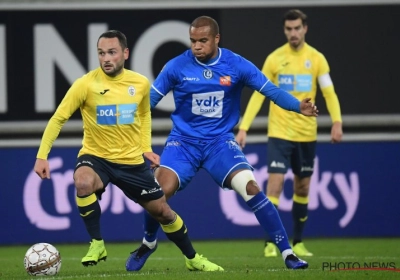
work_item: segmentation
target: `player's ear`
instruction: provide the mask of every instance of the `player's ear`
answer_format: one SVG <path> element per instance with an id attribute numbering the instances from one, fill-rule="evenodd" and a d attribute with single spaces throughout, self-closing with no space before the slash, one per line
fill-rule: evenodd
<path id="1" fill-rule="evenodd" d="M 305 31 L 304 30 L 304 34 L 306 34 L 308 30 L 308 25 L 304 25 L 303 27 Z"/>
<path id="2" fill-rule="evenodd" d="M 215 43 L 218 44 L 219 44 L 220 38 L 220 34 L 217 34 L 215 37 Z"/>
<path id="3" fill-rule="evenodd" d="M 129 48 L 125 48 L 124 51 L 124 58 L 126 61 L 129 57 Z"/>

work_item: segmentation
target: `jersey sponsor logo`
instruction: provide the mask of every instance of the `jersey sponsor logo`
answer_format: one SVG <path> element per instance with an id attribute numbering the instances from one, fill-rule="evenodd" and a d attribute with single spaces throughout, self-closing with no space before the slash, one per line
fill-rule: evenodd
<path id="1" fill-rule="evenodd" d="M 224 91 L 215 91 L 217 92 L 198 93 L 192 95 L 192 113 L 197 115 L 201 115 L 205 117 L 220 118 L 222 117 L 223 105 Z"/>
<path id="2" fill-rule="evenodd" d="M 220 78 L 220 85 L 227 86 L 231 86 L 231 77 L 229 76 L 223 76 L 221 77 Z"/>
<path id="3" fill-rule="evenodd" d="M 137 109 L 137 104 L 122 104 L 118 106 L 119 111 L 118 122 L 120 124 L 130 124 L 134 123 L 134 115 Z"/>
<path id="4" fill-rule="evenodd" d="M 284 90 L 287 91 L 307 92 L 311 91 L 312 87 L 312 75 L 308 74 L 291 75 L 287 75 L 279 74 L 278 79 L 279 87 Z"/>
<path id="5" fill-rule="evenodd" d="M 294 89 L 294 82 L 295 80 L 294 75 L 284 75 L 280 74 L 278 77 L 278 80 L 279 86 L 282 90 L 289 91 L 293 91 Z"/>
<path id="6" fill-rule="evenodd" d="M 204 71 L 203 69 L 203 74 L 204 78 L 209 79 L 211 79 L 213 76 L 213 72 L 211 70 L 207 69 L 205 69 Z"/>
<path id="7" fill-rule="evenodd" d="M 103 125 L 130 124 L 134 123 L 134 115 L 137 110 L 137 104 L 122 104 L 118 105 L 101 105 L 97 106 L 96 110 L 97 116 L 97 124 Z"/>
<path id="8" fill-rule="evenodd" d="M 102 95 L 103 95 L 109 91 L 111 89 L 104 89 L 104 91 L 100 92 L 98 92 Z"/>
<path id="9" fill-rule="evenodd" d="M 301 92 L 307 92 L 311 91 L 312 87 L 312 75 L 308 74 L 304 74 L 300 75 L 296 75 L 296 81 L 295 83 L 296 87 L 296 91 Z"/>
<path id="10" fill-rule="evenodd" d="M 100 105 L 99 107 L 98 105 L 96 109 L 97 113 L 97 123 L 101 125 L 113 125 L 117 124 L 117 110 L 116 105 Z"/>

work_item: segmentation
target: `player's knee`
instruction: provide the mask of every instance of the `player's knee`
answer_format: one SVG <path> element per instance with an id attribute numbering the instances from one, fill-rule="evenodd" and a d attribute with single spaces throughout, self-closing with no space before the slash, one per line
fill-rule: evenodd
<path id="1" fill-rule="evenodd" d="M 255 180 L 252 180 L 248 182 L 246 187 L 246 191 L 248 195 L 253 195 L 253 196 L 260 192 L 260 189 L 258 185 Z"/>
<path id="2" fill-rule="evenodd" d="M 305 197 L 308 196 L 310 185 L 310 177 L 306 177 L 300 178 L 296 176 L 295 175 L 294 192 L 295 194 L 299 196 Z"/>
<path id="3" fill-rule="evenodd" d="M 231 181 L 231 185 L 232 189 L 242 196 L 245 201 L 249 200 L 261 191 L 254 177 L 254 175 L 252 171 L 246 169 L 239 172 L 233 177 Z"/>
<path id="4" fill-rule="evenodd" d="M 268 183 L 267 188 L 267 189 L 266 193 L 268 197 L 275 197 L 279 198 L 281 193 L 282 188 L 278 187 L 280 186 L 271 185 L 271 187 Z"/>
<path id="5" fill-rule="evenodd" d="M 268 197 L 275 197 L 279 198 L 281 193 L 283 189 L 284 179 L 284 174 L 282 173 L 269 173 L 268 184 L 267 182 L 266 192 Z"/>
<path id="6" fill-rule="evenodd" d="M 172 184 L 168 182 L 165 183 L 161 184 L 160 185 L 164 193 L 167 200 L 174 195 L 178 188 L 178 186 L 174 184 Z"/>
<path id="7" fill-rule="evenodd" d="M 175 213 L 166 202 L 164 198 L 151 202 L 151 206 L 146 209 L 152 217 L 162 224 L 168 224 L 174 221 L 175 217 Z"/>
<path id="8" fill-rule="evenodd" d="M 175 173 L 172 171 L 168 169 L 161 167 L 155 171 L 155 176 L 167 199 L 174 195 L 177 190 L 179 186 L 179 181 Z"/>
<path id="9" fill-rule="evenodd" d="M 95 192 L 96 191 L 94 185 L 94 178 L 92 178 L 89 176 L 79 176 L 75 178 L 75 185 L 78 197 L 79 196 L 84 196 L 89 195 Z"/>
<path id="10" fill-rule="evenodd" d="M 307 197 L 309 193 L 309 187 L 303 186 L 305 187 L 294 189 L 294 193 L 298 196 L 303 197 Z"/>

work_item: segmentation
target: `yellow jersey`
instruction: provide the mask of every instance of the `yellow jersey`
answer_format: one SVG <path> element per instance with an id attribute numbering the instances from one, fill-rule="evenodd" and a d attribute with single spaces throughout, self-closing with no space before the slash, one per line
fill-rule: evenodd
<path id="1" fill-rule="evenodd" d="M 341 121 L 340 105 L 331 79 L 329 73 L 330 71 L 328 63 L 323 54 L 318 51 L 314 48 L 305 43 L 302 49 L 298 51 L 293 50 L 287 42 L 286 44 L 272 52 L 267 58 L 263 66 L 262 71 L 273 83 L 282 89 L 290 93 L 300 101 L 306 98 L 311 98 L 311 102 L 315 103 L 318 83 L 323 94 L 332 122 Z M 271 102 L 270 104 L 268 123 L 268 137 L 275 137 L 291 141 L 302 142 L 315 141 L 317 137 L 317 122 L 315 117 L 309 117 L 289 111 L 283 109 Z M 258 113 L 265 98 L 261 93 L 254 92 L 248 104 L 241 124 L 239 128 L 247 131 L 249 128 L 254 118 Z"/>
<path id="2" fill-rule="evenodd" d="M 111 162 L 122 164 L 139 164 L 144 162 L 142 154 L 151 151 L 151 116 L 149 91 L 150 93 L 150 81 L 144 76 L 131 70 L 123 69 L 122 73 L 115 77 L 109 77 L 100 67 L 89 72 L 74 82 L 59 105 L 56 111 L 50 120 L 44 132 L 37 156 L 36 158 L 47 159 L 50 150 L 62 127 L 75 111 L 79 108 L 82 116 L 83 124 L 83 135 L 82 147 L 77 155 L 90 154 L 105 159 Z"/>

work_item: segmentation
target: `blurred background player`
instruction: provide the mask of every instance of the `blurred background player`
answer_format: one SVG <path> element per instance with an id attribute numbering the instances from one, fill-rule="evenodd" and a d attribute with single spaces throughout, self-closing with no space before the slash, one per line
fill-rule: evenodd
<path id="1" fill-rule="evenodd" d="M 283 109 L 270 101 L 268 124 L 268 171 L 267 196 L 277 208 L 284 183 L 284 175 L 291 166 L 294 174 L 294 188 L 292 212 L 293 222 L 293 249 L 297 256 L 312 256 L 302 242 L 304 226 L 308 217 L 308 197 L 316 150 L 317 128 L 317 118 L 308 118 Z M 342 123 L 340 105 L 329 73 L 330 71 L 327 61 L 323 55 L 305 42 L 305 37 L 308 27 L 306 14 L 299 10 L 290 10 L 285 13 L 283 21 L 284 31 L 288 42 L 270 54 L 263 65 L 262 72 L 274 83 L 282 89 L 289 92 L 297 99 L 311 98 L 311 102 L 315 103 L 318 82 L 327 106 L 332 121 L 331 136 L 332 143 L 340 142 L 342 138 Z M 236 137 L 237 142 L 243 147 L 245 146 L 247 132 L 253 120 L 259 111 L 266 97 L 258 92 L 254 92 L 248 104 Z M 264 252 L 266 257 L 272 257 L 277 256 L 276 248 L 271 239 L 267 237 Z"/>
<path id="2" fill-rule="evenodd" d="M 76 110 L 81 109 L 84 131 L 83 146 L 79 152 L 74 172 L 74 181 L 76 189 L 76 203 L 91 240 L 89 250 L 81 261 L 84 266 L 94 265 L 108 257 L 100 226 L 101 208 L 98 200 L 108 184 L 112 183 L 121 189 L 128 198 L 138 203 L 160 223 L 163 230 L 169 239 L 175 243 L 185 257 L 186 264 L 190 266 L 191 270 L 213 271 L 224 270 L 195 252 L 187 233 L 187 229 L 183 221 L 168 205 L 164 194 L 144 160 L 146 158 L 154 165 L 159 165 L 159 156 L 151 151 L 151 137 L 150 84 L 147 78 L 140 74 L 123 68 L 129 56 L 126 36 L 118 30 L 110 30 L 100 35 L 97 44 L 97 49 L 100 66 L 75 81 L 70 88 L 47 125 L 43 135 L 33 170 L 43 179 L 51 177 L 47 157 L 62 127 Z"/>
<path id="3" fill-rule="evenodd" d="M 156 169 L 155 175 L 168 199 L 179 190 L 185 189 L 200 168 L 205 169 L 220 187 L 234 190 L 243 198 L 265 231 L 273 238 L 281 253 L 287 267 L 293 269 L 306 268 L 308 264 L 294 255 L 278 213 L 276 209 L 257 185 L 251 167 L 234 138 L 233 129 L 240 117 L 240 99 L 243 87 L 247 86 L 259 91 L 285 109 L 309 116 L 317 116 L 317 108 L 305 98 L 301 102 L 269 81 L 254 64 L 227 49 L 218 47 L 220 37 L 218 23 L 210 17 L 202 16 L 192 21 L 189 30 L 191 49 L 168 61 L 152 85 L 151 94 L 151 108 L 155 107 L 162 98 L 172 89 L 176 108 L 171 116 L 173 127 L 167 139 L 161 158 L 160 167 Z M 137 252 L 137 267 L 139 270 L 150 254 L 156 250 L 159 224 L 145 212 L 144 239 Z M 198 213 L 202 213 L 200 206 Z"/>

